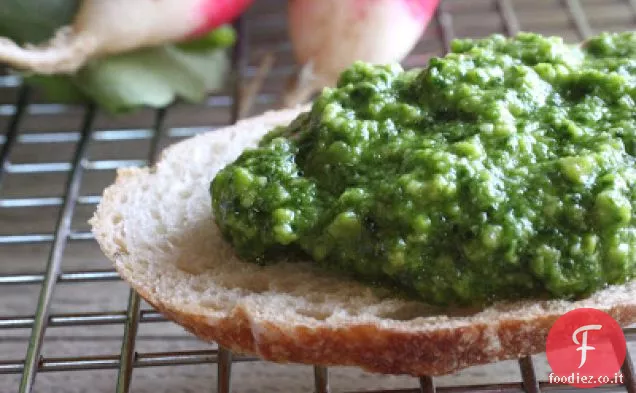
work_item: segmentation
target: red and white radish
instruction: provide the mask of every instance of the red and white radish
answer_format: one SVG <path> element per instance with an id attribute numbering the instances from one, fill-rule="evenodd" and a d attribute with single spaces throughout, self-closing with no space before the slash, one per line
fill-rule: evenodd
<path id="1" fill-rule="evenodd" d="M 291 81 L 283 100 L 286 105 L 291 106 L 304 101 L 317 90 L 325 86 L 334 86 L 341 72 L 358 60 L 378 64 L 399 62 L 410 52 L 419 39 L 437 7 L 439 0 L 289 0 L 289 28 L 295 56 L 300 66 L 300 70 Z"/>
<path id="2" fill-rule="evenodd" d="M 196 37 L 232 20 L 245 10 L 253 0 L 83 0 L 72 25 L 61 28 L 52 40 L 43 47 L 26 46 L 22 48 L 10 39 L 0 37 L 0 62 L 5 62 L 16 68 L 29 70 L 41 74 L 74 73 L 91 58 L 123 52 L 143 47 L 149 47 Z"/>

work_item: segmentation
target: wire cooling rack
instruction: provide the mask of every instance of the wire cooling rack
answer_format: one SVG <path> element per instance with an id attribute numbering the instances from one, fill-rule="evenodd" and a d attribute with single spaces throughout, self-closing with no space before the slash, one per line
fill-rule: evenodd
<path id="1" fill-rule="evenodd" d="M 48 103 L 9 72 L 0 77 L 0 149 L 0 392 L 50 391 L 34 382 L 40 373 L 116 370 L 114 385 L 117 393 L 131 392 L 131 378 L 143 368 L 213 364 L 217 367 L 217 392 L 231 391 L 232 366 L 257 359 L 235 355 L 222 348 L 165 351 L 139 350 L 138 329 L 153 323 L 169 323 L 159 313 L 144 307 L 138 296 L 121 284 L 118 275 L 104 263 L 90 264 L 98 249 L 85 223 L 99 200 L 100 191 L 113 179 L 113 171 L 119 167 L 151 164 L 163 146 L 199 132 L 236 121 L 243 114 L 260 112 L 275 105 L 284 79 L 292 72 L 293 64 L 286 33 L 284 0 L 259 0 L 251 10 L 236 23 L 239 38 L 232 55 L 234 74 L 230 86 L 224 91 L 209 97 L 203 105 L 177 105 L 161 110 L 143 110 L 139 113 L 114 118 L 106 116 L 90 105 L 82 107 Z M 521 30 L 561 35 L 570 42 L 581 40 L 599 31 L 633 29 L 636 24 L 636 0 L 444 0 L 419 45 L 404 63 L 406 67 L 421 66 L 431 57 L 444 54 L 452 38 L 459 36 L 477 37 L 493 33 L 513 34 Z M 49 331 L 65 328 L 93 330 L 111 325 L 123 326 L 123 335 L 116 336 L 121 348 L 118 353 L 91 352 L 75 356 L 47 355 L 46 345 L 55 338 Z M 520 382 L 436 387 L 436 379 L 425 377 L 415 380 L 411 389 L 393 390 L 403 392 L 519 392 L 536 393 L 558 387 L 539 380 L 532 356 L 518 361 Z M 99 289 L 114 297 L 128 292 L 127 308 L 117 311 L 85 310 L 87 301 L 79 301 Z M 608 388 L 636 393 L 634 366 L 629 355 L 623 369 L 625 384 Z M 313 367 L 314 391 L 321 393 L 330 392 L 329 373 L 325 367 Z M 241 87 L 259 75 L 266 77 L 259 91 L 247 91 Z M 56 306 L 55 290 L 70 293 L 63 308 Z M 3 341 L 12 344 L 24 342 L 24 351 L 2 351 Z M 636 341 L 636 328 L 625 329 L 629 341 Z M 19 354 L 23 357 L 6 358 L 4 353 Z M 89 344 L 70 340 L 83 349 Z M 78 391 L 92 392 L 91 385 Z M 14 375 L 22 377 L 2 379 Z"/>

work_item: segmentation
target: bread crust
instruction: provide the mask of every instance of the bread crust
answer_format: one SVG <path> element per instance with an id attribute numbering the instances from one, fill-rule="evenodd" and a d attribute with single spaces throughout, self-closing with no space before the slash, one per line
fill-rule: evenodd
<path id="1" fill-rule="evenodd" d="M 548 315 L 527 320 L 501 320 L 458 328 L 419 332 L 408 332 L 386 329 L 370 324 L 354 324 L 337 328 L 296 326 L 282 326 L 266 321 L 256 327 L 260 337 L 256 342 L 254 327 L 246 311 L 240 309 L 223 319 L 210 323 L 203 316 L 180 311 L 159 302 L 143 290 L 138 290 L 139 294 L 157 310 L 202 340 L 215 342 L 237 353 L 254 355 L 266 360 L 283 363 L 301 363 L 328 366 L 358 366 L 368 371 L 387 374 L 406 374 L 414 376 L 436 376 L 449 374 L 467 367 L 523 357 L 544 352 L 546 339 L 550 328 L 559 315 Z M 618 305 L 605 310 L 623 326 L 633 323 L 636 319 L 636 307 Z M 492 334 L 500 338 L 501 348 L 495 352 L 487 350 Z"/>
<path id="2" fill-rule="evenodd" d="M 145 184 L 142 179 L 155 176 L 152 169 L 130 169 L 120 171 L 115 184 L 107 189 L 91 223 L 97 240 L 105 254 L 113 261 L 118 272 L 143 298 L 160 312 L 201 339 L 215 342 L 238 353 L 249 354 L 271 361 L 315 364 L 328 366 L 337 365 L 358 366 L 373 372 L 419 376 L 428 375 L 443 375 L 471 366 L 520 357 L 543 352 L 548 331 L 558 317 L 569 310 L 580 307 L 594 307 L 607 312 L 623 326 L 636 323 L 636 283 L 632 282 L 624 286 L 608 288 L 583 301 L 520 302 L 497 306 L 462 316 L 442 315 L 423 324 L 417 317 L 407 320 L 394 320 L 380 315 L 365 319 L 344 317 L 335 322 L 328 318 L 292 319 L 278 318 L 262 313 L 259 307 L 276 309 L 276 304 L 255 305 L 242 301 L 250 296 L 249 292 L 237 297 L 230 306 L 206 309 L 197 304 L 168 296 L 162 289 L 162 275 L 174 267 L 170 263 L 147 269 L 146 265 L 154 266 L 147 255 L 136 249 L 140 246 L 131 240 L 135 231 L 142 231 L 129 223 L 129 217 L 150 206 L 137 206 L 129 212 L 122 208 L 121 199 Z M 304 107 L 293 111 L 270 113 L 215 133 L 247 132 L 261 122 L 268 125 L 288 122 Z M 181 280 L 186 288 L 191 277 L 185 274 Z M 166 258 L 151 250 L 150 255 L 158 260 Z M 175 153 L 172 147 L 164 154 L 164 159 Z M 179 143 L 196 145 L 196 140 Z M 233 290 L 228 287 L 220 292 Z"/>
<path id="3" fill-rule="evenodd" d="M 266 360 L 283 363 L 302 363 L 329 366 L 358 366 L 368 371 L 387 374 L 407 374 L 415 376 L 434 376 L 445 375 L 472 366 L 513 359 L 544 352 L 546 339 L 550 328 L 559 315 L 551 314 L 527 320 L 495 320 L 459 328 L 417 332 L 400 331 L 387 329 L 371 324 L 355 324 L 334 328 L 324 327 L 310 328 L 302 325 L 282 326 L 266 321 L 255 327 L 246 310 L 239 308 L 225 318 L 210 323 L 204 316 L 181 311 L 160 302 L 142 289 L 138 289 L 139 295 L 161 313 L 201 339 L 215 342 L 237 353 L 254 355 Z M 636 319 L 636 308 L 632 305 L 618 305 L 605 310 L 623 326 L 633 323 Z M 499 337 L 501 347 L 496 351 L 488 350 L 492 335 Z"/>

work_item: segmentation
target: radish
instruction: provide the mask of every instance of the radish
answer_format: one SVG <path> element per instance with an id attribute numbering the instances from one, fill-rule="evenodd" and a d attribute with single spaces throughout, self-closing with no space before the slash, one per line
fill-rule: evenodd
<path id="1" fill-rule="evenodd" d="M 399 62 L 409 53 L 418 41 L 436 9 L 439 0 L 290 0 L 288 9 L 290 35 L 296 59 L 300 66 L 298 73 L 291 79 L 283 101 L 286 106 L 292 106 L 302 102 L 322 87 L 335 85 L 340 73 L 358 60 L 378 64 Z"/>
<path id="2" fill-rule="evenodd" d="M 6 62 L 16 68 L 29 70 L 41 74 L 74 73 L 92 58 L 129 51 L 137 48 L 155 46 L 197 37 L 233 19 L 246 9 L 253 0 L 83 0 L 72 25 L 61 28 L 47 45 L 40 47 L 28 46 L 23 48 L 8 38 L 0 38 L 0 62 Z"/>

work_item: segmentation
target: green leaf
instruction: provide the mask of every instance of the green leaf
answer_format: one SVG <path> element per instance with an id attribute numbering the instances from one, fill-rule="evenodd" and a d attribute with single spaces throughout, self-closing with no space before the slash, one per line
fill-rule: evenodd
<path id="1" fill-rule="evenodd" d="M 213 48 L 226 48 L 232 46 L 236 40 L 236 34 L 233 28 L 227 24 L 216 29 L 204 36 L 199 38 L 181 43 L 177 45 L 178 48 L 191 51 L 207 50 Z"/>
<path id="2" fill-rule="evenodd" d="M 104 108 L 112 112 L 127 111 L 139 106 L 164 107 L 179 97 L 195 103 L 203 100 L 208 92 L 222 87 L 229 65 L 225 51 L 216 49 L 193 52 L 182 50 L 172 45 L 168 45 L 113 56 L 92 62 L 82 69 L 72 79 L 75 85 L 87 96 Z"/>
<path id="3" fill-rule="evenodd" d="M 60 27 L 71 23 L 79 5 L 79 0 L 1 0 L 0 11 L 0 36 L 9 37 L 20 44 L 29 43 L 37 44 L 47 40 L 52 37 L 55 31 Z"/>
<path id="4" fill-rule="evenodd" d="M 86 100 L 86 96 L 75 84 L 69 76 L 56 75 L 52 76 L 32 75 L 24 76 L 25 82 L 30 84 L 39 86 L 43 90 L 45 95 L 49 100 L 60 103 L 76 103 Z"/>

